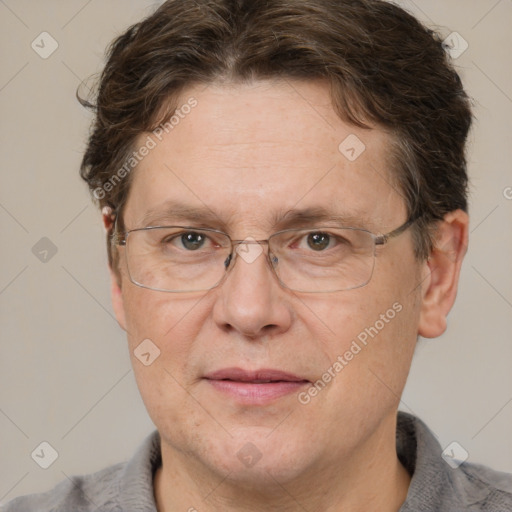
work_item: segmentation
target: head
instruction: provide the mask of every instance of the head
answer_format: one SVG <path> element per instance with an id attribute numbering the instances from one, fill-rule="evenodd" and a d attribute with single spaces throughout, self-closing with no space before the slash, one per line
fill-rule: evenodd
<path id="1" fill-rule="evenodd" d="M 371 457 L 371 448 L 377 446 L 379 427 L 394 417 L 419 335 L 432 338 L 444 332 L 447 315 L 454 302 L 462 257 L 467 243 L 467 177 L 464 150 L 471 119 L 468 99 L 437 35 L 394 4 L 378 0 L 319 1 L 172 0 L 163 4 L 153 15 L 130 28 L 111 45 L 95 103 L 96 117 L 80 172 L 104 213 L 112 283 L 112 299 L 119 324 L 126 330 L 138 385 L 149 413 L 167 445 L 201 468 L 264 480 L 269 472 L 281 482 L 323 467 L 343 458 Z M 319 226 L 305 214 L 321 209 L 347 220 L 342 224 L 382 235 L 413 219 L 413 225 L 375 250 L 373 274 L 365 286 L 337 292 L 305 293 L 282 286 L 265 253 L 251 261 L 237 257 L 218 286 L 206 291 L 178 293 L 153 290 L 136 285 L 128 274 L 126 247 L 117 244 L 125 231 L 159 225 L 180 225 L 224 231 L 234 240 L 265 240 L 277 231 L 292 227 Z M 253 404 L 213 386 L 211 376 L 228 367 L 257 373 L 262 369 L 280 370 L 304 380 L 294 392 Z M 145 339 L 159 356 L 146 366 L 137 357 L 137 349 Z M 256 466 L 244 466 L 239 450 L 253 450 L 262 457 Z M 178 217 L 179 206 L 204 212 Z"/>

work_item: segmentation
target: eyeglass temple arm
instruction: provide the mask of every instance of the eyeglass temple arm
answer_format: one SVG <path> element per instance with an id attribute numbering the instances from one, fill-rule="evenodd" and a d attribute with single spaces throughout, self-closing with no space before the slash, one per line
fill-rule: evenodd
<path id="1" fill-rule="evenodd" d="M 383 245 L 389 241 L 389 239 L 393 238 L 401 234 L 417 221 L 419 217 L 412 217 L 402 225 L 388 233 L 377 236 L 375 240 L 375 245 Z"/>
<path id="2" fill-rule="evenodd" d="M 117 245 L 126 246 L 126 239 L 125 234 L 119 232 L 118 227 L 118 221 L 119 217 L 116 211 L 109 207 L 104 207 L 103 212 L 111 217 L 112 223 L 110 243 L 114 246 Z"/>

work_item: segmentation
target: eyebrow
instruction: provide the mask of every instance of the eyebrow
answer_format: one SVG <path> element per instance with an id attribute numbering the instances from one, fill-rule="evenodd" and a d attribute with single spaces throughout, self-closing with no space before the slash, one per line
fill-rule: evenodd
<path id="1" fill-rule="evenodd" d="M 368 216 L 362 213 L 349 213 L 335 212 L 322 206 L 314 206 L 303 208 L 296 208 L 285 211 L 281 210 L 274 213 L 269 223 L 273 229 L 278 230 L 319 225 L 323 223 L 336 224 L 342 226 L 364 228 L 369 229 L 374 223 Z M 216 226 L 219 230 L 227 231 L 227 223 L 217 214 L 207 206 L 201 207 L 192 206 L 178 201 L 167 201 L 161 205 L 146 212 L 141 219 L 142 227 L 161 225 L 169 222 L 194 223 L 202 225 L 201 227 L 209 227 Z"/>

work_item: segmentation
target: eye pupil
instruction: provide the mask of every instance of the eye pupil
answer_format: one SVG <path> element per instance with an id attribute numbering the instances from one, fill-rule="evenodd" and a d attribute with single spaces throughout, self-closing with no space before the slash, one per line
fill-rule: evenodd
<path id="1" fill-rule="evenodd" d="M 191 250 L 195 250 L 199 248 L 203 245 L 204 241 L 204 236 L 199 233 L 186 233 L 181 236 L 181 240 L 184 247 Z"/>
<path id="2" fill-rule="evenodd" d="M 308 236 L 308 246 L 314 250 L 321 250 L 326 248 L 329 244 L 330 238 L 328 234 L 324 233 L 313 233 Z"/>

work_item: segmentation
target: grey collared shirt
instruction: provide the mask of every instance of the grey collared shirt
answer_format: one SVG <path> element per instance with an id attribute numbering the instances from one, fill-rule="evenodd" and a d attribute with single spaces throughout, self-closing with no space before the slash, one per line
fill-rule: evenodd
<path id="1" fill-rule="evenodd" d="M 397 454 L 412 477 L 407 499 L 398 512 L 473 512 L 477 511 L 496 512 L 512 512 L 512 475 L 494 471 L 484 466 L 466 462 L 453 469 L 442 457 L 442 448 L 432 433 L 422 421 L 411 415 L 399 411 L 397 425 Z M 153 490 L 153 476 L 161 461 L 159 433 L 155 431 L 144 441 L 130 461 L 112 466 L 90 475 L 73 477 L 72 481 L 67 480 L 45 493 L 28 495 L 16 498 L 0 509 L 4 512 L 157 512 Z M 191 504 L 191 509 L 200 507 L 200 503 Z"/>

